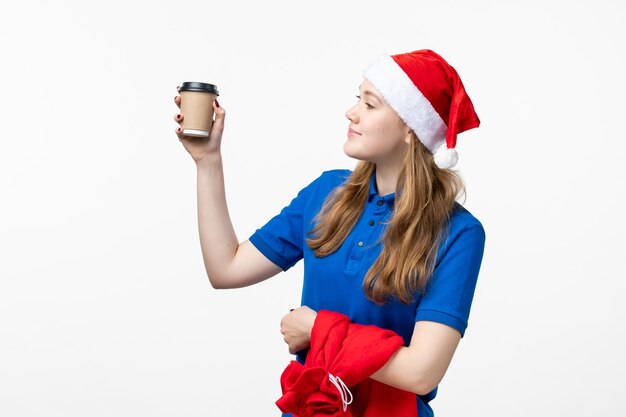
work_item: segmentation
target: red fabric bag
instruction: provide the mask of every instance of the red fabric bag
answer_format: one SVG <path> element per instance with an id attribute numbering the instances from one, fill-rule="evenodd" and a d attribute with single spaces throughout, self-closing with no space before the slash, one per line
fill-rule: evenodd
<path id="1" fill-rule="evenodd" d="M 310 347 L 304 366 L 293 360 L 282 373 L 280 381 L 283 395 L 276 403 L 283 413 L 292 413 L 296 417 L 380 417 L 384 416 L 403 417 L 417 417 L 416 394 L 383 384 L 368 377 L 382 367 L 403 344 L 403 339 L 395 332 L 370 325 L 352 324 L 347 316 L 321 309 L 317 314 L 311 335 Z"/>

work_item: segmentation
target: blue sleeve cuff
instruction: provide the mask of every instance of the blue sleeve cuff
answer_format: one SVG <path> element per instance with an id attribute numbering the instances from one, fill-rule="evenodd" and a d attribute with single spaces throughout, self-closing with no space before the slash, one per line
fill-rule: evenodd
<path id="1" fill-rule="evenodd" d="M 272 262 L 278 266 L 284 271 L 286 271 L 293 266 L 280 254 L 272 249 L 272 247 L 265 242 L 257 231 L 247 239 L 267 258 Z"/>
<path id="2" fill-rule="evenodd" d="M 426 321 L 431 321 L 440 323 L 445 324 L 455 329 L 461 333 L 461 339 L 464 335 L 467 323 L 449 314 L 434 310 L 422 309 L 417 311 L 415 318 L 415 322 L 423 320 Z"/>

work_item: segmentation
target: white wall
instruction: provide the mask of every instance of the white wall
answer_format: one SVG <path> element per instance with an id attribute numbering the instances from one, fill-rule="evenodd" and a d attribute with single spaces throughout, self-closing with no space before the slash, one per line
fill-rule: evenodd
<path id="1" fill-rule="evenodd" d="M 262 284 L 241 290 L 217 291 L 208 286 L 197 234 L 195 165 L 174 134 L 176 86 L 187 79 L 216 83 L 227 115 L 223 146 L 228 205 L 238 238 L 244 240 L 289 202 L 296 192 L 327 168 L 353 168 L 356 162 L 341 152 L 348 123 L 343 114 L 355 100 L 363 68 L 378 55 L 430 48 L 440 53 L 459 71 L 483 125 L 459 136 L 460 170 L 468 186 L 467 208 L 485 224 L 487 246 L 467 332 L 432 405 L 437 416 L 619 415 L 625 367 L 624 255 L 623 174 L 626 53 L 623 47 L 625 6 L 618 1 L 437 1 L 246 2 L 236 1 L 113 1 L 96 3 L 69 1 L 4 2 L 0 9 L 0 77 L 2 81 L 0 157 L 0 414 L 8 416 L 279 416 L 275 402 L 280 396 L 279 376 L 291 358 L 279 332 L 279 318 L 300 301 L 302 264 Z"/>

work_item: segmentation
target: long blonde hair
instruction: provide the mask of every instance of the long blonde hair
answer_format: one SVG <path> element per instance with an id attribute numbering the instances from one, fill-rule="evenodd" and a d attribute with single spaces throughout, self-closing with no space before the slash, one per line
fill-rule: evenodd
<path id="1" fill-rule="evenodd" d="M 443 238 L 457 198 L 461 195 L 465 196 L 465 184 L 457 172 L 437 167 L 431 154 L 412 131 L 412 139 L 409 144 L 397 182 L 393 212 L 381 237 L 383 245 L 381 253 L 364 278 L 362 286 L 367 298 L 378 304 L 384 304 L 392 296 L 406 304 L 413 302 L 413 293 L 418 290 L 423 293 L 434 268 L 439 245 Z M 355 225 L 361 214 L 369 194 L 370 179 L 376 167 L 372 162 L 360 161 L 348 179 L 330 193 L 314 220 L 317 224 L 308 234 L 313 236 L 305 240 L 317 258 L 328 256 L 338 249 Z"/>

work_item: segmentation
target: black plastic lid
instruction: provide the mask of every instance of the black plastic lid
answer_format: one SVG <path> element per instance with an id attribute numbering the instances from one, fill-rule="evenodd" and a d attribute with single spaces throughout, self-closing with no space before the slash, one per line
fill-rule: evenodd
<path id="1" fill-rule="evenodd" d="M 198 82 L 183 82 L 180 88 L 180 91 L 208 92 L 219 96 L 218 90 L 216 85 L 206 83 Z"/>

